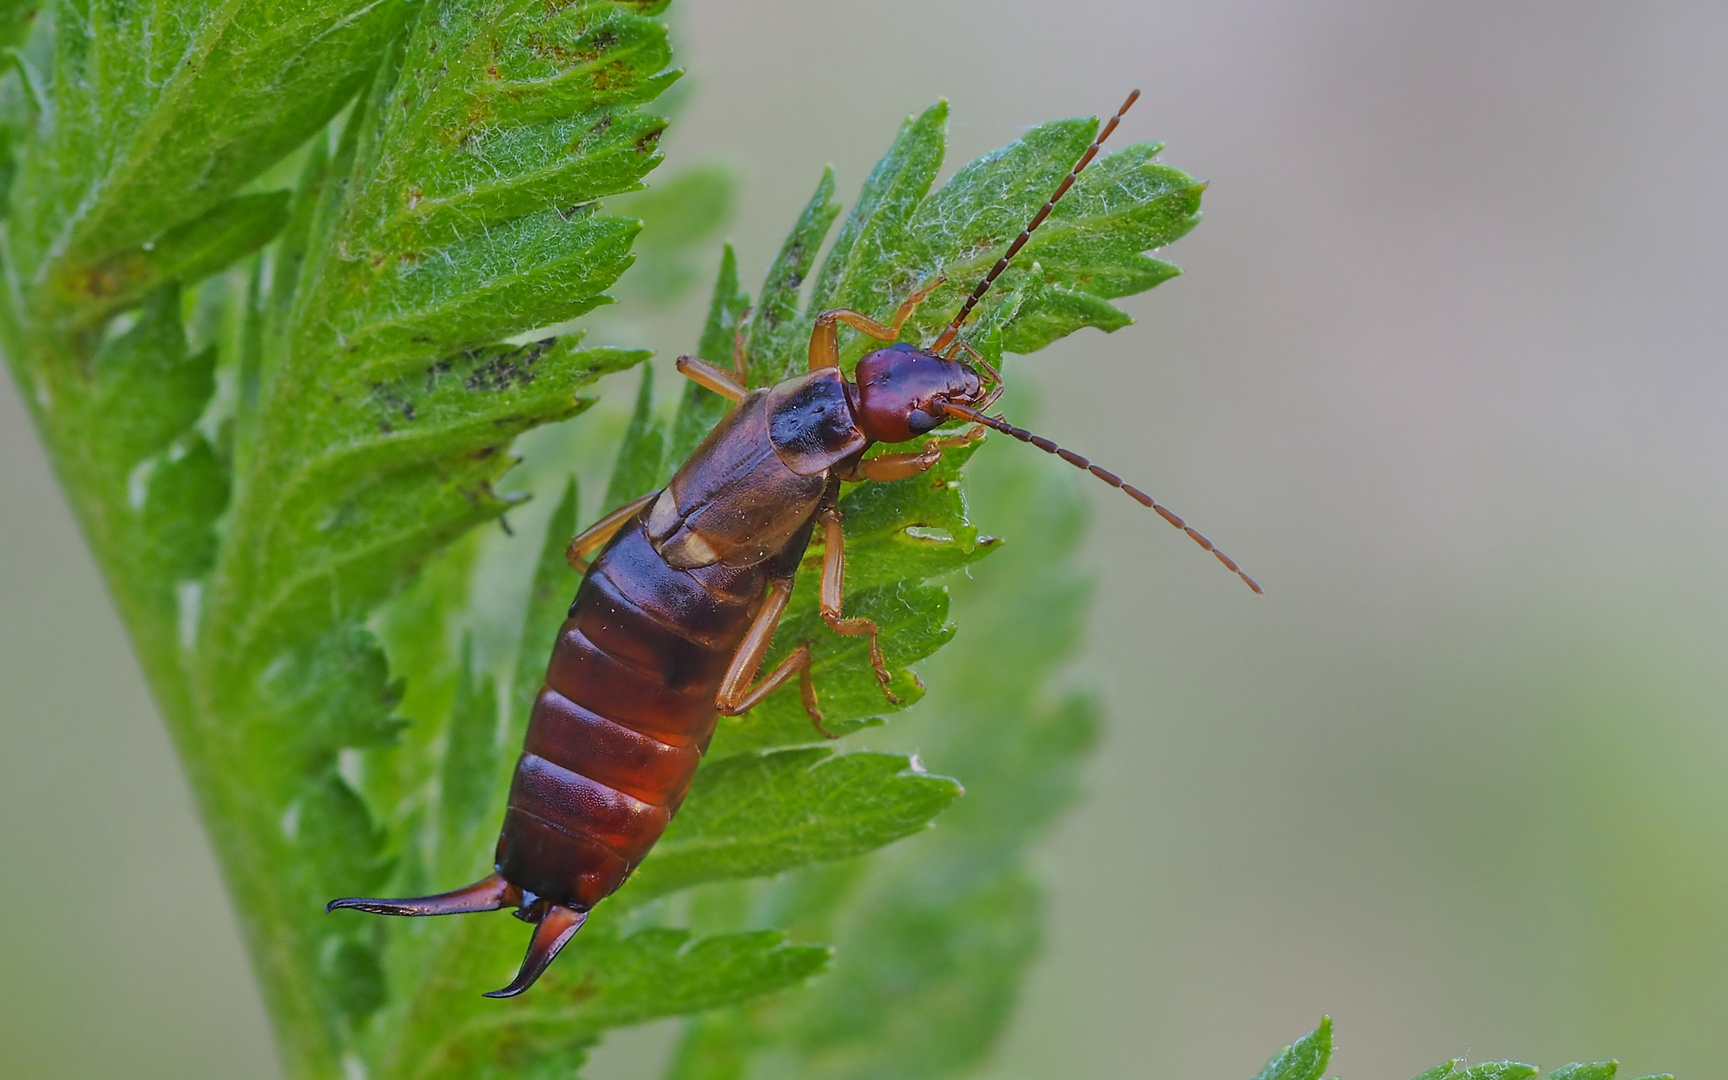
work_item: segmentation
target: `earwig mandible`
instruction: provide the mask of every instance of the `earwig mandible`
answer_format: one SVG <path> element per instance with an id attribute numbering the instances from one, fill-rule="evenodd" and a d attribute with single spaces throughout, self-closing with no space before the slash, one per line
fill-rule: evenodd
<path id="1" fill-rule="evenodd" d="M 1122 490 L 1184 531 L 1258 593 L 1262 590 L 1232 559 L 1152 497 L 1087 459 L 986 412 L 1004 391 L 1001 375 L 958 336 L 972 310 L 1076 180 L 1140 94 L 1136 89 L 1109 121 L 927 350 L 896 342 L 863 357 L 849 382 L 840 369 L 838 325 L 893 343 L 922 300 L 944 282 L 940 277 L 907 295 L 887 325 L 848 309 L 823 310 L 814 320 L 807 373 L 749 392 L 741 352 L 730 372 L 690 356 L 678 358 L 678 371 L 735 404 L 663 489 L 633 499 L 572 540 L 567 555 L 584 577 L 557 639 L 514 775 L 492 874 L 461 890 L 413 899 L 338 899 L 327 906 L 407 917 L 511 909 L 536 927 L 516 979 L 487 997 L 515 997 L 534 983 L 601 900 L 619 888 L 660 837 L 684 796 L 721 715 L 741 715 L 795 678 L 816 731 L 827 736 L 811 676 L 809 644 L 800 645 L 759 680 L 757 676 L 791 594 L 793 577 L 816 528 L 822 532 L 819 614 L 836 633 L 868 638 L 870 662 L 883 694 L 895 702 L 875 621 L 843 615 L 844 549 L 838 498 L 841 483 L 902 480 L 933 468 L 944 452 L 996 430 L 1056 455 Z M 863 457 L 875 443 L 909 443 L 956 419 L 972 425 L 963 434 L 929 437 L 920 450 Z"/>

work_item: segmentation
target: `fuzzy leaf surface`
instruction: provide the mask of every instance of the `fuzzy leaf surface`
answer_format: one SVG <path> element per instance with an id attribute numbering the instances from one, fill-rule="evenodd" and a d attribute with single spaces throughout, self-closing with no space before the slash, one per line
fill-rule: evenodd
<path id="1" fill-rule="evenodd" d="M 836 860 L 871 851 L 923 829 L 961 793 L 956 781 L 928 774 L 906 756 L 864 752 L 836 755 L 825 748 L 805 748 L 734 756 L 700 772 L 683 809 L 625 895 L 637 901 L 706 881 L 769 876 L 805 865 Z"/>

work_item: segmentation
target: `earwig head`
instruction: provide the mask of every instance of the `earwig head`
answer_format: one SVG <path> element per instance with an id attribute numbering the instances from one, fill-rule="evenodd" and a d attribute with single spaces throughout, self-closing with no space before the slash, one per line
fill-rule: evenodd
<path id="1" fill-rule="evenodd" d="M 860 361 L 856 370 L 853 409 L 858 428 L 872 441 L 895 443 L 908 441 L 931 431 L 949 419 L 945 406 L 952 403 L 968 406 L 978 403 L 984 391 L 982 378 L 964 362 L 931 354 L 902 343 L 875 351 Z"/>

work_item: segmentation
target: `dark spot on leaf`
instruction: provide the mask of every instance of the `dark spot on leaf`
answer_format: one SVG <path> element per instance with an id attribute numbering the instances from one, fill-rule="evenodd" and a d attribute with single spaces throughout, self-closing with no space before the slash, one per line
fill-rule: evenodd
<path id="1" fill-rule="evenodd" d="M 594 62 L 601 55 L 599 50 L 570 47 L 550 39 L 544 33 L 536 31 L 524 39 L 523 45 L 538 57 L 565 65 Z"/>
<path id="2" fill-rule="evenodd" d="M 492 357 L 472 370 L 464 380 L 464 387 L 476 392 L 500 392 L 516 387 L 529 385 L 535 378 L 533 367 L 546 351 L 541 342 L 507 355 Z"/>
<path id="3" fill-rule="evenodd" d="M 655 129 L 643 135 L 635 144 L 636 151 L 640 154 L 645 154 L 652 151 L 663 133 L 663 129 Z"/>

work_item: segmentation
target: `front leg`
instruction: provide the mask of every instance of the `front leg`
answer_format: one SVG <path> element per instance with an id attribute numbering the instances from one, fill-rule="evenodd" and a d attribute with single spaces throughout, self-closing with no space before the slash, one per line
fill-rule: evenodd
<path id="1" fill-rule="evenodd" d="M 857 312 L 846 309 L 831 309 L 820 312 L 816 318 L 809 349 L 808 370 L 814 370 L 840 366 L 836 323 L 844 323 L 878 340 L 891 342 L 897 339 L 904 323 L 928 295 L 945 282 L 945 277 L 940 277 L 911 294 L 899 306 L 890 325 L 884 325 Z"/>
<path id="2" fill-rule="evenodd" d="M 928 439 L 922 451 L 886 454 L 859 461 L 840 478 L 849 482 L 869 481 L 884 482 L 901 480 L 927 471 L 939 462 L 943 450 L 967 445 L 982 438 L 985 430 L 982 426 L 975 425 L 961 435 Z"/>
<path id="3" fill-rule="evenodd" d="M 723 679 L 716 700 L 716 708 L 722 715 L 736 716 L 754 707 L 795 675 L 799 676 L 802 702 L 817 732 L 825 738 L 839 738 L 823 727 L 816 694 L 810 673 L 811 655 L 807 644 L 802 644 L 777 665 L 767 676 L 753 686 L 751 682 L 762 664 L 791 594 L 792 581 L 788 579 L 772 583 L 763 607 L 754 620 Z"/>
<path id="4" fill-rule="evenodd" d="M 890 704 L 897 706 L 902 703 L 890 689 L 890 676 L 879 642 L 879 627 L 875 621 L 864 617 L 847 618 L 842 615 L 844 574 L 844 537 L 838 508 L 828 507 L 818 512 L 817 519 L 823 531 L 824 551 L 819 604 L 820 615 L 836 633 L 846 636 L 867 636 L 871 664 L 882 692 Z"/>

